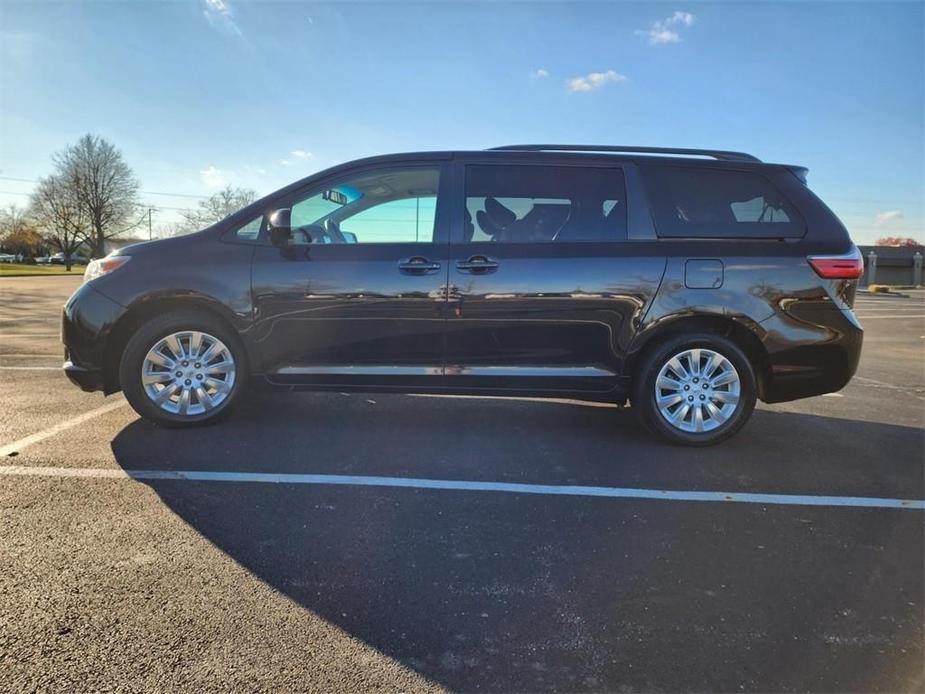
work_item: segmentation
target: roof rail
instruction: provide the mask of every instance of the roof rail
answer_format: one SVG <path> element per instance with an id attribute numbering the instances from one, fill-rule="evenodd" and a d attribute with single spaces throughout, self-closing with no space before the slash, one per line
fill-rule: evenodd
<path id="1" fill-rule="evenodd" d="M 490 148 L 490 151 L 550 151 L 591 152 L 637 153 L 648 154 L 669 154 L 705 156 L 724 161 L 757 162 L 762 161 L 753 155 L 741 152 L 718 150 L 679 148 L 645 147 L 644 146 L 584 145 L 525 144 L 524 144 L 522 145 L 512 145 Z"/>

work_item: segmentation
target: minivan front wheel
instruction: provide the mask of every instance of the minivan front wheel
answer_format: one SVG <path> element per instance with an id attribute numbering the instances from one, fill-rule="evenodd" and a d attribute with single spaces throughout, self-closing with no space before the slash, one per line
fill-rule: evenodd
<path id="1" fill-rule="evenodd" d="M 129 339 L 120 364 L 120 381 L 126 397 L 134 409 L 145 418 L 167 426 L 187 426 L 216 421 L 228 412 L 243 390 L 246 377 L 246 361 L 238 339 L 221 321 L 204 312 L 193 311 L 158 317 L 144 325 Z"/>
<path id="2" fill-rule="evenodd" d="M 648 429 L 675 443 L 696 446 L 712 445 L 732 436 L 745 424 L 753 411 L 756 399 L 755 372 L 747 357 L 734 342 L 718 335 L 703 334 L 677 337 L 659 345 L 645 361 L 634 388 L 633 406 Z"/>

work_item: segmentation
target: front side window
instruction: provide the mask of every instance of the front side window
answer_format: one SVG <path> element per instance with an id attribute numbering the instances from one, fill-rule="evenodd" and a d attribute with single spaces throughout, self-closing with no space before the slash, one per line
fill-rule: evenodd
<path id="1" fill-rule="evenodd" d="M 439 168 L 435 166 L 403 169 L 376 169 L 345 180 L 322 190 L 317 190 L 295 201 L 291 207 L 292 244 L 429 243 L 433 241 L 436 215 L 437 194 L 439 186 Z"/>
<path id="2" fill-rule="evenodd" d="M 626 238 L 626 211 L 624 182 L 622 170 L 606 168 L 499 165 L 473 165 L 466 168 L 466 200 L 464 242 L 535 243 L 581 241 L 612 241 Z"/>
<path id="3" fill-rule="evenodd" d="M 659 236 L 679 237 L 754 238 L 778 238 L 803 236 L 803 226 L 794 208 L 766 177 L 756 173 L 741 171 L 726 171 L 689 167 L 654 167 L 646 167 L 645 174 L 653 194 Z"/>

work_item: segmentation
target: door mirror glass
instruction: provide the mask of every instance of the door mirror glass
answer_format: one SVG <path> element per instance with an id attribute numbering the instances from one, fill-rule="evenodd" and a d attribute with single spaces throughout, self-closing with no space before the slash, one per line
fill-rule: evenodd
<path id="1" fill-rule="evenodd" d="M 292 236 L 291 227 L 291 211 L 287 208 L 283 208 L 275 211 L 268 217 L 268 225 L 269 237 L 272 244 L 276 246 L 284 246 L 288 244 Z"/>
<path id="2" fill-rule="evenodd" d="M 341 233 L 343 237 L 345 242 L 349 244 L 354 244 L 358 243 L 357 235 L 352 232 L 342 230 Z"/>

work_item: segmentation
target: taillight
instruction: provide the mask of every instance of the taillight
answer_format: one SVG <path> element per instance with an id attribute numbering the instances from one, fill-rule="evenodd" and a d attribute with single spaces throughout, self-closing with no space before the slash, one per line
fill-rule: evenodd
<path id="1" fill-rule="evenodd" d="M 834 256 L 809 256 L 807 259 L 810 265 L 819 276 L 825 279 L 858 279 L 864 275 L 864 262 L 860 252 L 855 246 L 850 253 Z"/>

